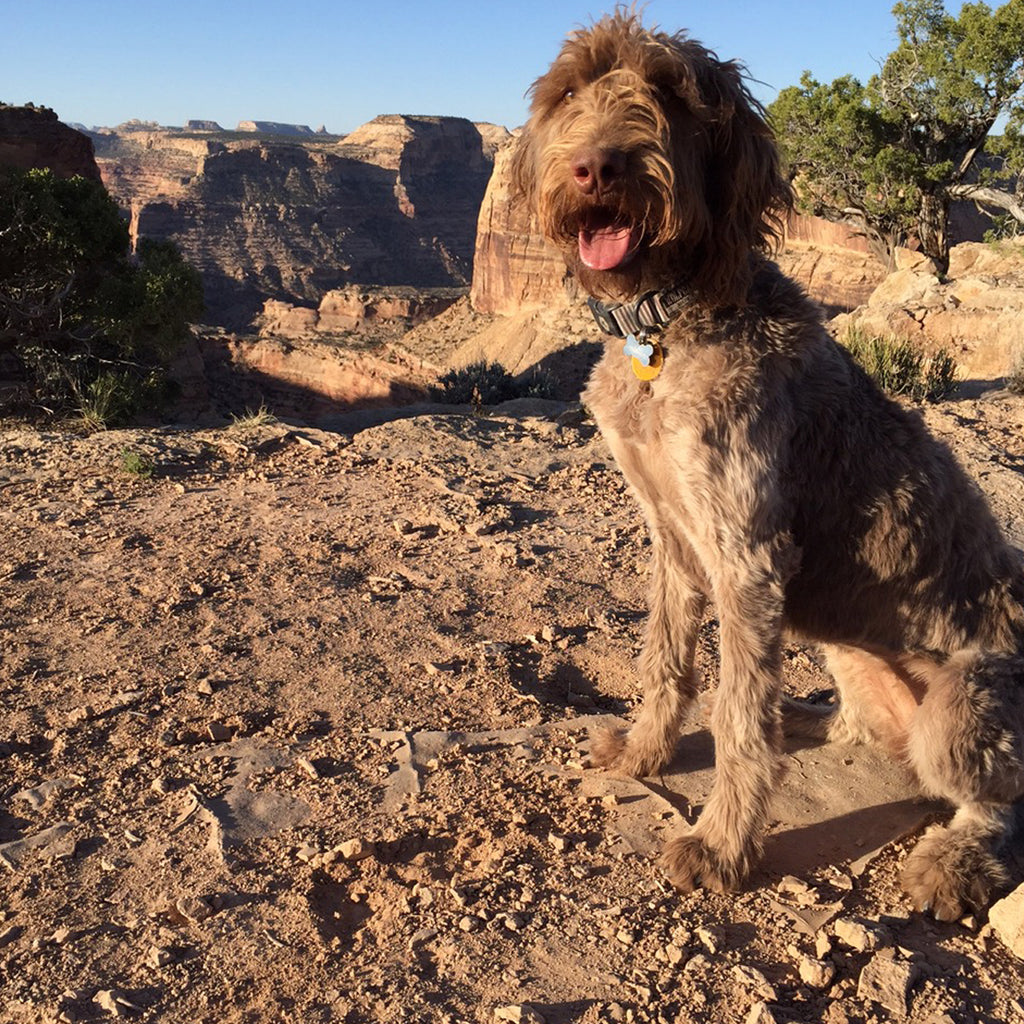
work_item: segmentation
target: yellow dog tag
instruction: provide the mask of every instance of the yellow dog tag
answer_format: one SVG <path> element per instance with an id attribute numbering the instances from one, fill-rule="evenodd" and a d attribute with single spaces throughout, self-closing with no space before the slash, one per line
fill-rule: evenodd
<path id="1" fill-rule="evenodd" d="M 660 346 L 655 341 L 648 341 L 645 334 L 642 332 L 639 340 L 632 335 L 628 336 L 623 348 L 624 353 L 630 356 L 632 369 L 636 377 L 643 381 L 651 381 L 660 374 L 663 363 L 663 354 Z"/>

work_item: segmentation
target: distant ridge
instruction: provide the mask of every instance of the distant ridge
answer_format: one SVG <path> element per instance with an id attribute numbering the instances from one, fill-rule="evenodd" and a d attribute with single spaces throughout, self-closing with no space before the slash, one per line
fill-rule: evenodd
<path id="1" fill-rule="evenodd" d="M 299 125 L 268 121 L 244 120 L 238 123 L 236 130 L 240 132 L 254 132 L 284 135 L 309 136 L 315 134 L 308 125 Z"/>

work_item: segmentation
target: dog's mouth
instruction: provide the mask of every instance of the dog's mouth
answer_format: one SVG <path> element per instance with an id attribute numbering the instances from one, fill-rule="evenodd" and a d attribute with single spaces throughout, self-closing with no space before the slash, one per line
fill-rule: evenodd
<path id="1" fill-rule="evenodd" d="M 578 245 L 580 260 L 589 269 L 600 271 L 614 270 L 628 263 L 638 251 L 642 235 L 640 227 L 628 219 L 607 208 L 597 207 L 583 214 L 578 231 Z"/>

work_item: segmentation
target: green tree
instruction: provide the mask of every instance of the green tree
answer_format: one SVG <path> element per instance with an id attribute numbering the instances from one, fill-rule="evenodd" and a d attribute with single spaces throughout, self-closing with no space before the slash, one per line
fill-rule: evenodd
<path id="1" fill-rule="evenodd" d="M 184 261 L 173 245 L 142 240 L 131 255 L 128 230 L 114 203 L 101 184 L 78 177 L 63 180 L 48 170 L 24 170 L 0 169 L 0 345 L 13 351 L 23 366 L 33 400 L 49 407 L 95 404 L 97 394 L 117 394 L 117 402 L 107 401 L 112 420 L 129 417 L 143 401 L 150 403 L 160 371 L 202 310 L 201 283 L 197 272 Z"/>
<path id="2" fill-rule="evenodd" d="M 770 110 L 803 209 L 831 219 L 857 222 L 877 251 L 886 253 L 913 234 L 925 253 L 944 264 L 948 258 L 948 218 L 952 200 L 968 198 L 1009 216 L 1024 227 L 1024 154 L 1020 134 L 1024 110 L 1024 0 L 1012 0 L 993 11 L 984 3 L 965 3 L 956 19 L 947 13 L 940 0 L 907 0 L 894 7 L 899 44 L 866 86 L 849 75 L 824 86 L 806 72 L 798 85 L 782 91 Z M 1000 139 L 990 134 L 1004 119 L 1007 131 Z M 977 160 L 987 147 L 988 161 Z"/>

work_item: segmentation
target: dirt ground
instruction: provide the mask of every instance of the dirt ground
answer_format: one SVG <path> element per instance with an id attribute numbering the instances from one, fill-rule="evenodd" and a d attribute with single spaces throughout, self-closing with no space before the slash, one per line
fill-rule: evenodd
<path id="1" fill-rule="evenodd" d="M 912 913 L 897 883 L 901 858 L 923 826 L 945 809 L 918 801 L 905 777 L 864 748 L 791 750 L 764 866 L 741 895 L 675 894 L 656 868 L 657 845 L 698 811 L 710 780 L 711 746 L 699 709 L 674 766 L 661 780 L 629 781 L 586 767 L 589 726 L 631 713 L 637 700 L 634 663 L 643 629 L 647 547 L 641 520 L 595 428 L 571 404 L 532 404 L 479 414 L 423 415 L 338 434 L 284 423 L 250 428 L 114 431 L 84 436 L 3 423 L 0 442 L 0 1020 L 213 1022 L 652 1022 L 1024 1022 L 1024 966 L 980 918 L 946 926 Z M 1024 543 L 1024 399 L 1003 394 L 948 402 L 924 412 L 978 479 L 1016 543 Z M 811 652 L 791 647 L 785 660 L 789 685 L 806 694 L 829 686 Z M 700 663 L 711 687 L 716 677 L 716 622 L 703 628 Z"/>

